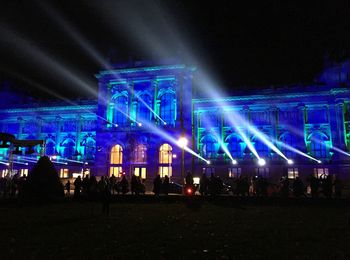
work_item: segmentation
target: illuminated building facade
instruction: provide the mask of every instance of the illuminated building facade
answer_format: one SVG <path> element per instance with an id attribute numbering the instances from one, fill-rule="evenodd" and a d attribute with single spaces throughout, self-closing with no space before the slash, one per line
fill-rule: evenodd
<path id="1" fill-rule="evenodd" d="M 100 71 L 96 76 L 98 81 L 99 93 L 98 101 L 77 102 L 71 101 L 77 105 L 51 104 L 41 105 L 8 105 L 0 110 L 0 132 L 15 134 L 17 139 L 46 139 L 45 153 L 52 157 L 63 178 L 87 172 L 97 175 L 106 175 L 135 174 L 151 182 L 156 174 L 167 175 L 177 182 L 181 179 L 182 150 L 175 143 L 182 136 L 186 136 L 189 141 L 188 147 L 205 159 L 210 160 L 210 164 L 186 152 L 184 159 L 186 171 L 191 170 L 197 175 L 214 173 L 225 177 L 241 175 L 253 176 L 258 174 L 277 180 L 283 175 L 293 178 L 297 176 L 305 177 L 314 173 L 320 176 L 324 174 L 338 174 L 345 178 L 350 170 L 349 150 L 350 146 L 350 73 L 350 65 L 346 62 L 325 70 L 317 79 L 314 85 L 289 87 L 246 92 L 218 99 L 192 98 L 192 87 L 195 70 L 184 65 L 172 65 L 154 66 L 143 63 L 117 67 L 113 70 Z M 14 158 L 20 164 L 15 164 L 15 170 L 23 172 L 28 171 L 33 163 L 25 151 L 20 151 Z M 0 148 L 0 167 L 2 176 L 7 172 L 8 148 Z M 284 159 L 258 136 L 257 132 L 261 133 L 274 143 L 285 157 Z M 253 132 L 244 125 L 240 124 L 233 125 L 232 118 L 234 114 L 238 115 L 249 125 L 253 126 L 257 131 Z M 266 159 L 266 165 L 258 167 L 256 157 L 247 144 L 248 142 L 254 147 L 259 157 Z M 281 143 L 288 145 L 301 152 L 297 153 L 286 148 Z M 285 158 L 292 159 L 294 164 L 287 163 Z M 238 164 L 232 165 L 232 157 Z M 19 162 L 28 162 L 28 167 Z M 242 138 L 242 132 L 247 138 Z"/>

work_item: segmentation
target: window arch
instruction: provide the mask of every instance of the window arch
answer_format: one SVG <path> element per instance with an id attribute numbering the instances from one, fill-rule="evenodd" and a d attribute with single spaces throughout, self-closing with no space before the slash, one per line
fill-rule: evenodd
<path id="1" fill-rule="evenodd" d="M 74 153 L 75 147 L 75 143 L 73 139 L 69 138 L 65 140 L 62 145 L 63 147 L 63 151 L 62 155 L 64 158 L 68 158 L 68 159 L 72 158 Z"/>
<path id="2" fill-rule="evenodd" d="M 161 177 L 167 176 L 170 177 L 172 176 L 172 152 L 172 146 L 166 143 L 164 143 L 164 144 L 160 146 L 159 151 L 159 173 Z"/>
<path id="3" fill-rule="evenodd" d="M 46 141 L 45 148 L 45 154 L 51 156 L 51 155 L 55 155 L 56 153 L 56 146 L 55 142 L 51 139 L 47 139 Z"/>
<path id="4" fill-rule="evenodd" d="M 117 144 L 118 145 L 113 146 L 111 150 L 110 159 L 110 164 L 122 164 L 123 158 L 123 150 L 121 146 Z"/>
<path id="5" fill-rule="evenodd" d="M 216 156 L 217 152 L 218 143 L 216 139 L 213 135 L 210 134 L 205 136 L 201 139 L 202 149 L 203 156 L 207 158 L 212 158 Z"/>
<path id="6" fill-rule="evenodd" d="M 95 156 L 95 151 L 96 143 L 94 139 L 92 138 L 87 138 L 84 144 L 84 151 L 85 159 L 88 160 L 94 160 Z"/>
<path id="7" fill-rule="evenodd" d="M 286 144 L 287 146 L 294 147 L 296 146 L 296 137 L 288 132 L 283 134 L 282 134 L 279 139 L 280 142 L 283 143 L 281 146 L 280 144 L 280 149 L 282 153 L 286 155 L 287 158 L 291 158 L 295 157 L 295 153 L 291 151 L 283 145 L 283 144 Z"/>
<path id="8" fill-rule="evenodd" d="M 171 164 L 172 162 L 172 146 L 170 146 L 170 145 L 166 143 L 162 145 L 161 146 L 159 150 L 159 163 L 162 164 Z"/>
<path id="9" fill-rule="evenodd" d="M 229 151 L 234 158 L 237 158 L 242 157 L 241 144 L 241 139 L 235 134 L 230 134 L 226 139 L 227 147 Z"/>
<path id="10" fill-rule="evenodd" d="M 327 147 L 327 143 L 329 139 L 324 133 L 319 132 L 315 132 L 310 135 L 308 139 L 309 143 L 309 147 L 311 155 L 312 156 L 313 156 L 316 158 L 322 158 L 324 159 L 328 157 Z"/>
<path id="11" fill-rule="evenodd" d="M 137 163 L 147 163 L 147 147 L 145 146 L 146 145 L 140 144 L 136 146 L 134 150 L 134 162 Z"/>
<path id="12" fill-rule="evenodd" d="M 151 116 L 150 106 L 151 108 L 152 106 L 152 99 L 150 95 L 146 94 L 143 94 L 139 96 L 139 99 L 137 109 L 137 120 L 150 120 Z"/>
<path id="13" fill-rule="evenodd" d="M 160 96 L 160 112 L 159 114 L 162 119 L 167 123 L 170 124 L 174 124 L 175 118 L 176 107 L 175 98 L 175 94 L 171 92 L 167 92 Z"/>
<path id="14" fill-rule="evenodd" d="M 118 125 L 121 126 L 125 126 L 127 123 L 127 118 L 125 114 L 127 113 L 128 109 L 128 100 L 126 95 L 120 95 L 114 98 L 113 99 L 114 105 L 113 122 Z"/>

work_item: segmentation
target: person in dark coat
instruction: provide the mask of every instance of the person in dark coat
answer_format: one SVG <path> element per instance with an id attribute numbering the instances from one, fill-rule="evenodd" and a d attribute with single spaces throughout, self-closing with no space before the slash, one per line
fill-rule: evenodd
<path id="1" fill-rule="evenodd" d="M 70 194 L 71 184 L 69 180 L 68 180 L 66 184 L 65 185 L 66 195 L 69 196 Z"/>
<path id="2" fill-rule="evenodd" d="M 203 173 L 202 178 L 201 176 L 199 190 L 200 194 L 204 196 L 208 194 L 208 187 L 209 181 L 205 173 Z"/>
<path id="3" fill-rule="evenodd" d="M 80 196 L 80 193 L 82 185 L 82 181 L 80 176 L 78 176 L 74 182 L 74 197 L 77 198 Z"/>
<path id="4" fill-rule="evenodd" d="M 123 196 L 124 195 L 129 191 L 129 184 L 127 180 L 125 175 L 124 174 L 120 183 Z"/>
<path id="5" fill-rule="evenodd" d="M 139 192 L 137 190 L 138 188 L 138 182 L 137 177 L 134 173 L 131 178 L 131 194 L 134 195 Z"/>
<path id="6" fill-rule="evenodd" d="M 164 177 L 164 179 L 162 185 L 162 190 L 165 195 L 168 195 L 169 191 L 170 184 L 169 182 L 169 178 L 166 174 Z"/>
<path id="7" fill-rule="evenodd" d="M 158 196 L 160 194 L 161 188 L 162 183 L 160 175 L 158 174 L 154 180 L 153 183 L 153 191 L 154 195 Z"/>

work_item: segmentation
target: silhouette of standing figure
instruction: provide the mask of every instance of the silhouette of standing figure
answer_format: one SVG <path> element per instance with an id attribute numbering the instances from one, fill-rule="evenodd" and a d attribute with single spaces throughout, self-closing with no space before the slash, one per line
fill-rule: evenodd
<path id="1" fill-rule="evenodd" d="M 159 173 L 154 180 L 153 183 L 153 191 L 155 195 L 159 195 L 160 193 L 160 191 L 162 183 Z"/>

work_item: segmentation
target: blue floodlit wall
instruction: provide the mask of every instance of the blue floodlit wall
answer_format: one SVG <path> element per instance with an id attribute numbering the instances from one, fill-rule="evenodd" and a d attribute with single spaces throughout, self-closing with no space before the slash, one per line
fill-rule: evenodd
<path id="1" fill-rule="evenodd" d="M 94 164 L 96 148 L 96 118 L 97 106 L 95 101 L 87 101 L 83 102 L 77 101 L 77 105 L 64 105 L 61 103 L 56 103 L 38 104 L 40 103 L 21 104 L 15 103 L 7 105 L 7 108 L 0 109 L 0 132 L 10 133 L 15 135 L 16 139 L 25 140 L 46 140 L 45 154 L 52 156 L 56 156 L 57 168 L 69 168 L 75 172 L 80 172 L 84 162 L 90 167 Z M 31 169 L 34 163 L 30 161 L 35 159 L 35 155 L 40 154 L 40 147 L 34 147 L 35 154 L 26 154 L 26 150 L 22 149 L 20 154 L 15 155 L 15 160 L 14 169 Z M 0 148 L 0 161 L 7 162 L 9 157 L 9 148 Z M 5 170 L 5 165 L 2 164 L 0 169 Z M 23 163 L 29 163 L 25 166 Z M 34 156 L 34 159 L 29 158 Z"/>
<path id="2" fill-rule="evenodd" d="M 122 171 L 128 174 L 139 174 L 142 170 L 145 178 L 151 180 L 158 174 L 169 175 L 174 179 L 180 178 L 181 152 L 175 142 L 182 135 L 187 135 L 190 141 L 191 138 L 192 73 L 195 69 L 181 65 L 167 65 L 154 67 L 144 66 L 129 68 L 122 68 L 111 71 L 101 71 L 97 76 L 99 83 L 98 113 L 101 117 L 98 122 L 96 173 L 100 175 L 109 175 L 114 174 L 118 176 Z M 171 146 L 171 159 L 162 161 L 161 156 L 163 144 Z M 120 148 L 122 159 L 116 162 L 111 159 L 112 150 L 117 144 Z M 186 168 L 190 168 L 191 156 L 186 153 Z"/>
<path id="3" fill-rule="evenodd" d="M 209 99 L 194 99 L 194 129 L 193 134 L 196 139 L 196 149 L 202 156 L 211 160 L 214 164 L 227 165 L 222 169 L 216 167 L 215 171 L 220 171 L 227 175 L 231 160 L 220 148 L 220 142 L 226 146 L 234 159 L 238 161 L 238 166 L 234 166 L 236 172 L 244 172 L 251 175 L 260 170 L 266 171 L 268 177 L 286 175 L 289 168 L 297 168 L 298 173 L 311 174 L 319 168 L 326 168 L 328 172 L 345 174 L 349 169 L 349 156 L 334 150 L 333 147 L 349 153 L 349 125 L 350 89 L 342 87 L 315 86 L 301 87 L 275 89 L 260 91 L 259 96 L 255 93 L 223 98 L 219 100 Z M 247 125 L 231 120 L 234 114 L 239 115 L 248 124 L 254 127 L 275 143 L 285 156 L 295 162 L 293 166 L 286 166 L 286 161 L 261 140 L 256 134 L 248 129 Z M 257 166 L 255 157 L 241 137 L 240 132 L 245 134 L 256 150 L 260 157 L 267 160 L 267 165 L 261 169 Z M 279 141 L 295 148 L 304 153 L 322 161 L 322 166 L 315 161 L 289 150 L 275 141 Z M 205 168 L 205 164 L 200 167 Z"/>
<path id="4" fill-rule="evenodd" d="M 129 175 L 136 173 L 142 175 L 148 180 L 152 180 L 156 174 L 171 175 L 173 180 L 179 180 L 181 170 L 181 150 L 174 142 L 184 134 L 190 142 L 188 146 L 212 163 L 208 165 L 187 153 L 185 154 L 186 170 L 193 170 L 198 177 L 202 172 L 219 174 L 225 177 L 235 174 L 247 174 L 251 176 L 259 173 L 278 178 L 291 172 L 303 176 L 318 172 L 342 174 L 346 178 L 350 168 L 349 156 L 338 152 L 333 147 L 349 154 L 350 144 L 350 92 L 349 88 L 350 70 L 349 62 L 328 68 L 315 79 L 315 85 L 261 90 L 241 93 L 220 99 L 200 99 L 192 98 L 192 84 L 194 69 L 181 64 L 156 66 L 144 64 L 121 65 L 114 70 L 100 71 L 96 76 L 99 88 L 99 101 L 76 101 L 77 105 L 66 105 L 62 103 L 39 104 L 16 101 L 16 96 L 2 95 L 3 99 L 10 101 L 0 107 L 0 132 L 12 133 L 19 139 L 42 139 L 46 141 L 46 154 L 58 156 L 56 166 L 60 169 L 68 169 L 69 177 L 74 172 L 82 171 L 82 163 L 87 162 L 92 173 L 98 175 L 118 174 L 123 172 Z M 290 165 L 243 125 L 232 126 L 232 116 L 234 112 L 270 139 L 285 143 L 323 162 L 321 164 L 290 151 L 282 146 L 276 145 L 287 158 L 293 159 L 295 165 Z M 260 156 L 266 159 L 267 165 L 263 167 L 256 166 L 256 158 L 242 139 L 240 132 L 245 134 Z M 6 162 L 8 158 L 8 149 L 0 148 L 0 161 Z M 224 145 L 238 164 L 231 166 L 231 161 L 220 144 Z M 112 153 L 120 153 L 121 161 L 111 160 Z M 15 164 L 15 168 L 31 168 L 32 164 L 26 166 Z M 168 153 L 172 159 L 164 160 L 164 153 Z M 0 164 L 0 170 L 6 169 L 6 164 Z"/>

